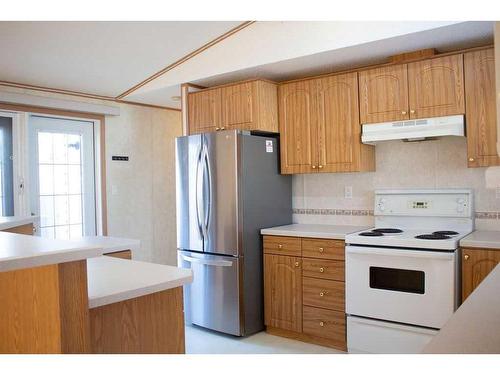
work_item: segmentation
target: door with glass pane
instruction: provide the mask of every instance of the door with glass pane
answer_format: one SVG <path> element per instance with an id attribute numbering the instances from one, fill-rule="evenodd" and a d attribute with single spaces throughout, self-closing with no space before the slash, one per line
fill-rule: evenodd
<path id="1" fill-rule="evenodd" d="M 31 186 L 30 191 L 32 212 L 40 217 L 40 228 L 39 232 L 42 237 L 61 239 L 79 238 L 83 235 L 96 235 L 95 200 L 95 183 L 93 122 L 31 115 L 28 122 L 29 134 L 30 173 Z"/>
<path id="2" fill-rule="evenodd" d="M 13 162 L 13 115 L 0 113 L 0 216 L 14 216 L 14 205 Z"/>

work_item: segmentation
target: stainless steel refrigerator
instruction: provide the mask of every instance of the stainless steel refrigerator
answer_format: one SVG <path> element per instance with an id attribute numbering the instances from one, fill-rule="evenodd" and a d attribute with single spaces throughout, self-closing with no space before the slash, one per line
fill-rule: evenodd
<path id="1" fill-rule="evenodd" d="M 241 337 L 264 329 L 263 314 L 263 255 L 260 228 L 289 224 L 292 220 L 291 176 L 279 174 L 279 143 L 276 138 L 251 134 L 247 132 L 228 130 L 176 138 L 177 247 L 179 267 L 193 269 L 194 282 L 184 287 L 185 318 L 188 323 Z"/>

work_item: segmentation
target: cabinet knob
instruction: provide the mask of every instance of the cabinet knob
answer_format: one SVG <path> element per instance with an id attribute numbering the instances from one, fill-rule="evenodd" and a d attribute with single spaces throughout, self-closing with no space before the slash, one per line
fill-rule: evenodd
<path id="1" fill-rule="evenodd" d="M 474 162 L 476 160 L 472 157 L 471 157 L 467 160 L 470 162 Z"/>
<path id="2" fill-rule="evenodd" d="M 324 268 L 322 267 L 320 267 L 319 270 L 322 274 L 324 272 Z"/>
<path id="3" fill-rule="evenodd" d="M 319 295 L 321 297 L 322 297 L 327 293 L 325 292 L 320 292 Z"/>
<path id="4" fill-rule="evenodd" d="M 402 116 L 403 115 L 406 115 L 407 113 L 407 111 L 401 111 Z"/>
<path id="5" fill-rule="evenodd" d="M 324 249 L 323 247 L 320 247 L 319 250 L 320 253 L 323 253 Z"/>
<path id="6" fill-rule="evenodd" d="M 312 165 L 312 169 L 316 169 L 316 165 Z"/>
<path id="7" fill-rule="evenodd" d="M 299 262 L 295 262 L 295 267 L 299 267 Z"/>
<path id="8" fill-rule="evenodd" d="M 322 321 L 320 321 L 319 324 L 322 328 L 324 326 L 324 322 Z"/>
<path id="9" fill-rule="evenodd" d="M 467 254 L 465 254 L 464 257 L 465 260 L 468 260 L 469 259 L 469 255 Z"/>
<path id="10" fill-rule="evenodd" d="M 221 129 L 218 127 L 216 127 L 215 130 L 218 131 Z"/>
<path id="11" fill-rule="evenodd" d="M 280 249 L 284 246 L 282 244 L 278 244 L 278 248 Z"/>
<path id="12" fill-rule="evenodd" d="M 321 169 L 323 168 L 323 165 L 319 165 L 318 168 Z"/>
<path id="13" fill-rule="evenodd" d="M 221 127 L 220 130 L 225 130 L 225 127 Z"/>

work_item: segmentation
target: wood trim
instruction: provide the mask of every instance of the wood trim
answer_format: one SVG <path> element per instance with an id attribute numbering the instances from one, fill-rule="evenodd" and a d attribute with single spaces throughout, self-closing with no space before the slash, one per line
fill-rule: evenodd
<path id="1" fill-rule="evenodd" d="M 353 69 L 346 69 L 338 71 L 317 75 L 313 75 L 279 82 L 280 85 L 283 84 L 303 81 L 313 79 L 326 77 L 333 76 L 350 72 L 359 72 L 372 69 L 377 68 L 392 66 L 402 64 L 399 62 L 392 62 L 388 61 L 390 62 L 373 64 L 360 67 Z M 492 43 L 487 45 L 469 48 L 468 49 L 456 50 L 435 55 L 431 57 L 423 57 L 417 58 L 410 60 L 404 62 L 416 62 L 429 59 L 454 55 L 468 52 L 484 50 L 485 49 L 493 48 Z"/>
<path id="2" fill-rule="evenodd" d="M 247 27 L 256 22 L 257 21 L 246 21 L 241 24 L 195 50 L 175 62 L 171 64 L 139 83 L 128 90 L 117 96 L 116 99 L 120 99 L 126 96 L 140 88 L 155 79 L 167 72 L 178 66 L 199 54 L 218 43 L 224 40 Z"/>
<path id="3" fill-rule="evenodd" d="M 130 250 L 120 250 L 122 251 L 117 251 L 108 253 L 104 253 L 103 255 L 117 258 L 131 260 L 132 258 L 132 251 Z"/>
<path id="4" fill-rule="evenodd" d="M 437 54 L 437 50 L 434 48 L 427 48 L 429 49 L 425 49 L 409 52 L 407 52 L 391 56 L 390 58 L 390 62 L 400 63 L 404 63 L 410 60 L 413 60 L 421 58 L 430 58 Z"/>
<path id="5" fill-rule="evenodd" d="M 44 87 L 40 86 L 4 81 L 0 81 L 0 86 L 19 88 L 42 92 L 46 92 L 59 94 L 71 96 L 74 96 L 92 99 L 109 101 L 117 103 L 121 103 L 130 105 L 134 105 L 152 108 L 165 109 L 167 110 L 180 111 L 181 109 L 170 107 L 137 102 L 119 99 L 112 97 L 84 93 L 61 89 Z"/>
<path id="6" fill-rule="evenodd" d="M 29 223 L 31 224 L 27 224 L 10 228 L 2 230 L 3 232 L 7 232 L 20 234 L 29 235 L 33 235 L 33 223 Z"/>
<path id="7" fill-rule="evenodd" d="M 107 198 L 106 159 L 106 142 L 105 138 L 106 132 L 105 119 L 104 115 L 101 121 L 100 119 L 100 141 L 101 139 L 100 148 L 100 167 L 101 189 L 101 211 L 102 235 L 107 237 L 108 232 Z"/>
<path id="8" fill-rule="evenodd" d="M 236 81 L 209 87 L 200 86 L 189 83 L 187 85 L 194 88 L 199 88 L 199 91 L 196 91 L 196 93 L 204 91 L 207 91 L 215 89 L 219 89 L 237 85 L 245 84 L 249 83 L 258 82 L 260 81 L 270 83 L 275 85 L 282 82 L 279 82 L 264 78 L 250 78 L 248 79 Z"/>

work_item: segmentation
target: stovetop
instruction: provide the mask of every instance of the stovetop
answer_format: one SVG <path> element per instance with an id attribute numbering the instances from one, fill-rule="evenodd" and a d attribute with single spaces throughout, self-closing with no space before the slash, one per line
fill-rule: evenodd
<path id="1" fill-rule="evenodd" d="M 373 228 L 346 235 L 345 240 L 346 244 L 355 245 L 361 245 L 404 248 L 441 250 L 452 251 L 458 249 L 459 240 L 469 234 L 470 231 L 435 230 L 423 229 L 384 228 Z"/>

